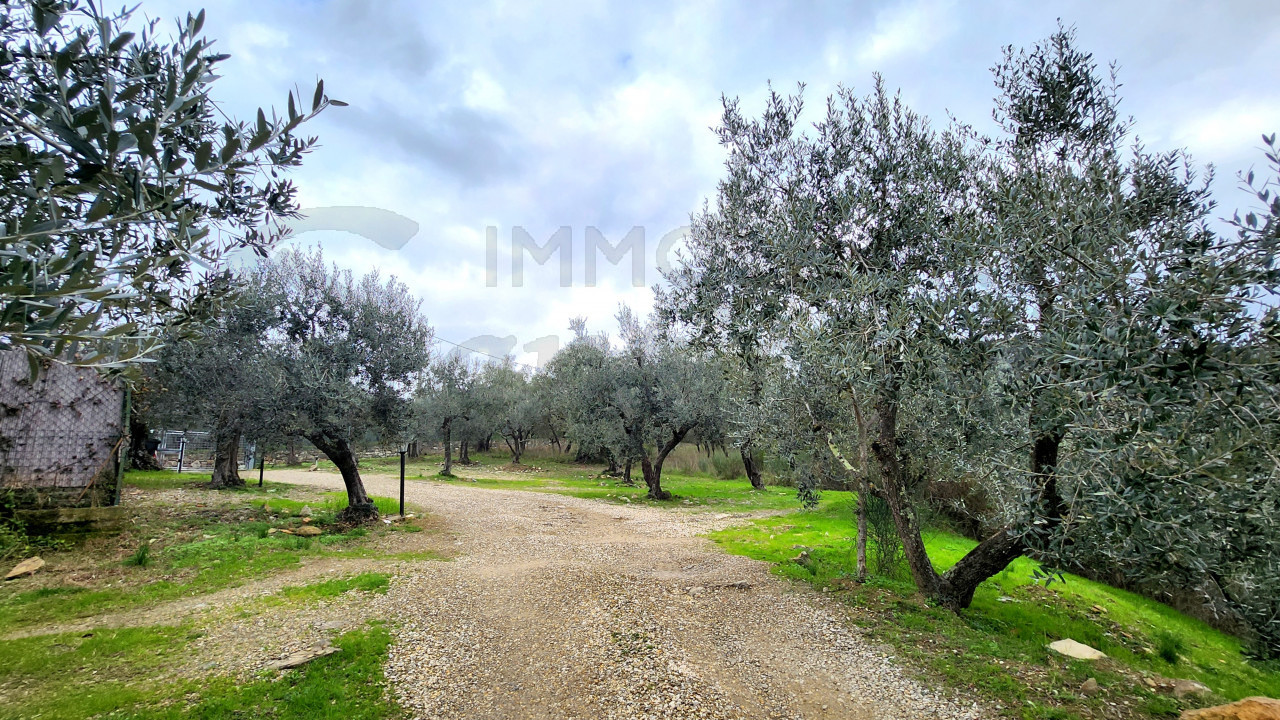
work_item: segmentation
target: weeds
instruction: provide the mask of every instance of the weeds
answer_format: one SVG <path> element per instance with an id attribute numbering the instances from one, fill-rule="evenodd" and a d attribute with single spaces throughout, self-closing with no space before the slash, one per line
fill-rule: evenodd
<path id="1" fill-rule="evenodd" d="M 0 562 L 10 561 L 28 554 L 31 546 L 29 539 L 21 526 L 14 523 L 0 521 Z"/>
<path id="2" fill-rule="evenodd" d="M 1178 664 L 1185 650 L 1185 645 L 1181 637 L 1166 630 L 1159 631 L 1155 637 L 1156 645 L 1156 651 L 1160 658 L 1171 665 Z"/>
<path id="3" fill-rule="evenodd" d="M 150 565 L 152 561 L 151 552 L 151 544 L 147 541 L 142 541 L 134 552 L 124 559 L 123 564 L 127 566 L 142 567 L 146 567 Z"/>

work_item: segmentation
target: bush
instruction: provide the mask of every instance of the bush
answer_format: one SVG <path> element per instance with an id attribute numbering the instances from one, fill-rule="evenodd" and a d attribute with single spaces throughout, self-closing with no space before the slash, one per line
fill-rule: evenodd
<path id="1" fill-rule="evenodd" d="M 712 456 L 711 461 L 715 477 L 724 480 L 730 480 L 740 478 L 745 476 L 745 466 L 740 456 L 736 455 L 727 455 L 718 453 Z"/>
<path id="2" fill-rule="evenodd" d="M 896 578 L 902 575 L 905 564 L 905 554 L 887 503 L 877 495 L 868 493 L 866 500 L 869 566 L 872 572 L 885 577 Z"/>

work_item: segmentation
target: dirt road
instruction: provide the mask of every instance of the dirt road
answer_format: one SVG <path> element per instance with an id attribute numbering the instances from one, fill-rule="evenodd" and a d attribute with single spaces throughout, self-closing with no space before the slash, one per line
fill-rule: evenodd
<path id="1" fill-rule="evenodd" d="M 455 482 L 409 481 L 407 499 L 443 520 L 460 555 L 453 562 L 416 564 L 412 572 L 398 574 L 375 610 L 400 622 L 386 671 L 395 695 L 419 718 L 569 718 L 979 718 L 982 709 L 930 689 L 907 677 L 885 652 L 849 628 L 839 603 L 769 575 L 767 564 L 723 553 L 700 534 L 746 520 L 730 515 L 614 505 L 550 494 L 482 489 Z M 267 474 L 271 480 L 339 489 L 340 477 L 329 474 L 279 470 Z M 370 475 L 364 478 L 371 494 L 396 496 L 397 479 Z"/>

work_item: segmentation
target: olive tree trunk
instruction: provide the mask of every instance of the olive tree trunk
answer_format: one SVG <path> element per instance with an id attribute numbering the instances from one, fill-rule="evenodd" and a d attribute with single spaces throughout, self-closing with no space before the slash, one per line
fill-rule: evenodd
<path id="1" fill-rule="evenodd" d="M 214 434 L 214 448 L 213 469 L 210 486 L 219 489 L 245 487 L 245 481 L 238 475 L 239 446 L 241 431 L 241 419 L 230 412 L 225 412 L 218 419 Z"/>
<path id="2" fill-rule="evenodd" d="M 692 428 L 687 426 L 675 431 L 651 461 L 649 457 L 647 451 L 641 460 L 641 467 L 648 491 L 648 498 L 656 500 L 671 500 L 672 494 L 661 487 L 661 475 L 663 463 L 669 454 L 684 438 Z"/>
<path id="3" fill-rule="evenodd" d="M 150 439 L 149 429 L 139 413 L 135 410 L 131 410 L 129 419 L 130 443 L 128 458 L 130 467 L 137 470 L 158 470 L 162 469 L 152 452 L 148 449 L 147 444 Z"/>
<path id="4" fill-rule="evenodd" d="M 890 379 L 876 404 L 878 427 L 877 435 L 871 446 L 879 464 L 884 498 L 894 522 L 915 584 L 922 594 L 954 612 L 968 607 L 978 586 L 984 581 L 1000 572 L 1028 549 L 1025 538 L 1011 525 L 1000 528 L 965 555 L 946 573 L 939 575 L 934 569 L 925 548 L 919 523 L 906 488 L 897 440 L 898 387 L 896 379 Z M 1063 435 L 1058 431 L 1040 434 L 1033 443 L 1032 474 L 1039 479 L 1041 511 L 1052 520 L 1060 516 L 1063 504 L 1056 487 L 1056 463 Z"/>
<path id="5" fill-rule="evenodd" d="M 379 512 L 367 493 L 361 479 L 355 454 L 345 438 L 331 436 L 321 432 L 313 432 L 305 437 L 333 463 L 341 473 L 348 497 L 348 506 L 338 514 L 337 519 L 341 522 L 350 522 L 357 523 L 377 519 Z"/>
<path id="6" fill-rule="evenodd" d="M 442 470 L 440 474 L 446 476 L 452 475 L 451 469 L 452 465 L 451 424 L 451 418 L 443 421 L 441 427 L 444 449 L 444 462 Z"/>
<path id="7" fill-rule="evenodd" d="M 765 487 L 759 467 L 755 460 L 754 454 L 750 444 L 745 444 L 740 449 L 740 453 L 746 474 L 753 488 L 757 490 L 763 490 Z"/>

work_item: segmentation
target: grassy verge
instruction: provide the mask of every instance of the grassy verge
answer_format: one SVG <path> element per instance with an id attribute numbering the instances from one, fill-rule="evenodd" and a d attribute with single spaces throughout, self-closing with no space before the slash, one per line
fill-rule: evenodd
<path id="1" fill-rule="evenodd" d="M 761 490 L 755 490 L 745 478 L 740 476 L 724 478 L 708 472 L 670 470 L 664 473 L 662 486 L 675 496 L 672 501 L 651 501 L 636 469 L 635 484 L 627 485 L 615 478 L 600 476 L 600 466 L 587 466 L 570 462 L 566 457 L 549 455 L 532 460 L 517 470 L 511 469 L 509 456 L 500 452 L 472 453 L 473 465 L 454 465 L 452 477 L 439 476 L 442 455 L 425 455 L 406 462 L 406 479 L 466 483 L 483 488 L 534 491 L 600 500 L 622 505 L 643 504 L 665 507 L 681 507 L 722 512 L 748 512 L 766 510 L 797 510 L 802 507 L 793 488 L 770 485 Z M 399 475 L 399 457 L 365 459 L 361 461 L 362 472 L 386 475 Z M 686 458 L 684 464 L 693 467 L 708 463 L 705 455 Z M 828 504 L 848 495 L 844 493 L 830 493 L 823 502 Z M 321 460 L 320 469 L 332 469 L 331 465 Z"/>
<path id="2" fill-rule="evenodd" d="M 745 512 L 765 510 L 795 510 L 802 507 L 793 488 L 771 486 L 757 491 L 745 480 L 723 480 L 714 478 L 678 475 L 671 475 L 663 477 L 663 487 L 673 494 L 673 501 L 655 501 L 647 499 L 647 491 L 642 482 L 635 485 L 626 485 L 613 478 L 570 478 L 554 476 L 512 480 L 484 478 L 471 479 L 478 487 L 529 490 L 604 501 L 622 505 L 650 505 L 662 507 L 681 507 L 722 512 Z M 824 502 L 831 503 L 840 493 L 833 493 Z"/>
<path id="3" fill-rule="evenodd" d="M 389 586 L 390 576 L 384 573 L 362 573 L 348 577 L 337 578 L 302 586 L 289 586 L 257 602 L 274 605 L 287 605 L 294 607 L 319 600 L 334 598 L 351 591 L 381 594 L 385 594 Z"/>
<path id="4" fill-rule="evenodd" d="M 0 633 L 159 603 L 186 596 L 205 594 L 292 569 L 311 558 L 381 556 L 369 542 L 382 534 L 423 531 L 421 518 L 398 524 L 350 528 L 334 524 L 333 517 L 346 501 L 337 494 L 298 499 L 283 498 L 284 493 L 301 491 L 288 485 L 236 491 L 191 490 L 192 494 L 170 504 L 159 501 L 139 506 L 131 526 L 120 534 L 93 538 L 78 546 L 45 553 L 47 568 L 33 578 L 0 585 Z M 207 477 L 185 475 L 176 480 L 174 473 L 129 473 L 125 482 L 148 495 L 192 486 Z M 305 524 L 320 528 L 322 535 L 310 538 L 291 534 Z M 375 498 L 383 512 L 392 511 L 397 502 L 388 498 Z M 431 552 L 418 552 L 413 559 L 434 559 Z"/>
<path id="5" fill-rule="evenodd" d="M 1005 709 L 1007 716 L 1022 718 L 1077 718 L 1121 715 L 1132 717 L 1176 717 L 1184 705 L 1201 705 L 1253 695 L 1280 696 L 1280 666 L 1247 662 L 1236 639 L 1147 598 L 1069 575 L 1047 587 L 1032 578 L 1033 563 L 1021 559 L 980 587 L 969 610 L 957 615 L 921 602 L 901 569 L 860 584 L 854 582 L 852 503 L 847 496 L 817 509 L 757 520 L 751 524 L 714 533 L 711 538 L 731 552 L 776 563 L 775 572 L 833 593 L 841 600 L 859 609 L 855 616 L 871 636 L 889 644 L 916 667 L 961 691 L 973 692 Z M 976 543 L 946 532 L 931 532 L 925 542 L 939 571 L 951 566 Z M 1146 689 L 1145 677 L 1199 680 L 1214 691 L 1210 697 L 1188 702 Z M 1047 643 L 1067 636 L 1102 650 L 1110 659 L 1094 664 L 1069 660 L 1045 648 Z M 1082 693 L 1080 687 L 1091 676 L 1101 687 L 1096 694 Z"/>
<path id="6" fill-rule="evenodd" d="M 176 626 L 102 630 L 87 634 L 46 635 L 19 640 L 0 641 L 0 690 L 6 695 L 22 690 L 23 702 L 0 704 L 0 720 L 37 717 L 47 720 L 69 720 L 88 717 L 166 720 L 173 718 L 197 718 L 207 720 L 258 717 L 293 719 L 375 720 L 406 717 L 404 712 L 387 695 L 382 667 L 392 637 L 384 626 L 372 623 L 368 628 L 345 633 L 334 640 L 341 651 L 283 674 L 265 674 L 243 685 L 228 677 L 158 684 L 151 681 L 157 671 L 181 659 L 184 641 L 190 638 L 190 631 Z"/>

